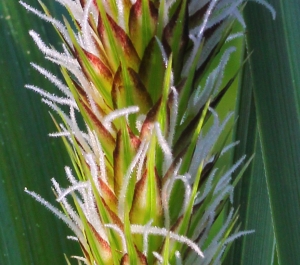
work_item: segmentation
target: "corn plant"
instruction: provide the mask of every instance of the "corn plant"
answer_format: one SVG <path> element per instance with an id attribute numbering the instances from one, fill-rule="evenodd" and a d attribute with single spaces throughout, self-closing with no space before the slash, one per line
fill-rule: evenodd
<path id="1" fill-rule="evenodd" d="M 236 226 L 238 213 L 232 208 L 233 190 L 236 183 L 231 181 L 231 176 L 246 160 L 245 155 L 223 169 L 217 167 L 218 159 L 235 146 L 236 142 L 225 146 L 217 141 L 234 113 L 228 113 L 221 122 L 215 109 L 237 75 L 224 82 L 223 76 L 226 65 L 235 48 L 228 45 L 232 39 L 241 35 L 232 33 L 235 22 L 246 27 L 240 11 L 245 1 L 224 0 L 200 1 L 153 1 L 147 0 L 125 1 L 86 1 L 56 0 L 69 11 L 70 21 L 63 17 L 63 23 L 52 16 L 46 6 L 42 3 L 43 13 L 22 2 L 25 8 L 54 26 L 63 43 L 61 49 L 57 50 L 45 43 L 35 31 L 30 31 L 31 37 L 48 60 L 60 66 L 64 81 L 37 64 L 31 63 L 33 67 L 60 90 L 60 95 L 54 95 L 34 85 L 25 86 L 41 95 L 43 101 L 57 114 L 51 115 L 58 131 L 49 135 L 53 137 L 62 137 L 73 167 L 65 166 L 65 172 L 70 185 L 64 188 L 53 178 L 52 182 L 57 201 L 61 204 L 62 211 L 53 206 L 33 191 L 24 190 L 64 221 L 75 235 L 68 238 L 77 241 L 82 250 L 82 257 L 74 256 L 80 263 L 93 264 L 220 264 L 232 240 L 253 231 L 239 232 Z M 271 12 L 275 14 L 271 6 L 260 0 Z"/>

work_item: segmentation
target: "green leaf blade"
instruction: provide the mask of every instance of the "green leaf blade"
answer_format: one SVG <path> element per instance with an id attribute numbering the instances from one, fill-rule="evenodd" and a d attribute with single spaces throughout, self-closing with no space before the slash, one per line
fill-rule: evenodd
<path id="1" fill-rule="evenodd" d="M 266 174 L 276 241 L 279 264 L 299 264 L 300 260 L 299 242 L 300 236 L 300 228 L 299 224 L 300 214 L 299 205 L 300 183 L 299 175 L 300 169 L 299 159 L 300 155 L 300 143 L 299 139 L 300 129 L 297 101 L 295 97 L 299 86 L 293 78 L 297 69 L 292 68 L 289 46 L 288 44 L 291 40 L 287 32 L 288 24 L 281 8 L 297 8 L 299 2 L 295 1 L 285 2 L 274 0 L 270 2 L 278 13 L 275 21 L 262 9 L 258 6 L 247 6 L 245 14 L 248 25 L 248 34 L 249 48 L 254 51 L 251 61 L 254 85 L 254 97 L 257 111 L 258 127 L 261 138 L 263 156 Z"/>

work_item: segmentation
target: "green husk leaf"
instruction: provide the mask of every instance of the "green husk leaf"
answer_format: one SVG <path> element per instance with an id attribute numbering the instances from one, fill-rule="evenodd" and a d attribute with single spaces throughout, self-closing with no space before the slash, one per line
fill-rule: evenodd
<path id="1" fill-rule="evenodd" d="M 130 38 L 131 38 L 139 56 L 143 59 L 144 52 L 150 41 L 153 38 L 155 31 L 157 19 L 157 11 L 152 1 L 148 0 L 137 0 L 131 8 L 129 18 L 129 26 Z"/>
<path id="2" fill-rule="evenodd" d="M 145 50 L 145 54 L 148 55 L 143 57 L 138 73 L 141 79 L 151 97 L 153 103 L 157 102 L 161 94 L 161 89 L 162 89 L 165 72 L 165 67 L 164 62 L 161 51 L 156 39 L 153 37 L 150 41 L 148 45 Z M 155 79 L 150 77 L 155 76 Z"/>

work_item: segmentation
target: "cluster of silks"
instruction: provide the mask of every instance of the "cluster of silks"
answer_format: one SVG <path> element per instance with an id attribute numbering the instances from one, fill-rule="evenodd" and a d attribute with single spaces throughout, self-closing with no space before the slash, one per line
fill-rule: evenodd
<path id="1" fill-rule="evenodd" d="M 234 77 L 224 84 L 223 77 L 224 69 L 234 48 L 223 49 L 224 43 L 239 35 L 230 34 L 235 19 L 245 26 L 239 9 L 243 0 L 55 0 L 66 7 L 74 23 L 70 25 L 66 18 L 63 23 L 53 18 L 42 3 L 43 13 L 21 2 L 24 7 L 44 20 L 53 24 L 64 44 L 59 51 L 44 43 L 36 32 L 30 31 L 31 36 L 46 58 L 60 66 L 66 83 L 36 64 L 31 65 L 54 84 L 61 92 L 62 96 L 53 95 L 35 86 L 25 86 L 42 95 L 43 101 L 59 114 L 61 122 L 54 120 L 59 132 L 50 135 L 62 137 L 73 163 L 73 169 L 65 167 L 66 175 L 70 183 L 69 187 L 63 188 L 52 178 L 57 198 L 63 209 L 63 213 L 51 205 L 34 192 L 26 191 L 62 219 L 75 234 L 69 238 L 79 242 L 84 257 L 73 257 L 86 264 L 220 264 L 228 244 L 237 237 L 248 232 L 235 232 L 236 214 L 233 209 L 226 212 L 223 207 L 231 201 L 234 184 L 231 183 L 231 175 L 244 161 L 244 156 L 228 169 L 220 171 L 214 166 L 221 155 L 235 145 L 234 143 L 212 153 L 213 149 L 232 112 L 221 123 L 214 109 L 232 82 Z M 214 225 L 220 219 L 224 224 Z"/>

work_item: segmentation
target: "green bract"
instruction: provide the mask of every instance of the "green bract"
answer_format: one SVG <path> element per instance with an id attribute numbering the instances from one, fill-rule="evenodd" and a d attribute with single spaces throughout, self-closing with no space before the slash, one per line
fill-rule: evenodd
<path id="1" fill-rule="evenodd" d="M 56 0 L 66 7 L 72 20 L 72 25 L 65 18 L 63 23 L 51 17 L 46 7 L 42 4 L 45 15 L 22 2 L 23 6 L 43 19 L 52 23 L 63 41 L 62 50 L 58 51 L 43 42 L 36 32 L 31 30 L 30 34 L 39 48 L 48 59 L 60 66 L 66 85 L 50 73 L 36 64 L 31 65 L 59 88 L 64 96 L 60 97 L 50 94 L 35 86 L 27 85 L 27 87 L 41 94 L 44 102 L 59 114 L 61 122 L 54 120 L 59 131 L 50 136 L 62 136 L 73 163 L 73 170 L 66 166 L 66 174 L 71 186 L 64 189 L 53 179 L 53 185 L 64 212 L 57 210 L 33 191 L 29 193 L 67 223 L 74 233 L 83 253 L 83 257 L 74 257 L 88 264 L 219 264 L 229 243 L 237 237 L 248 232 L 232 233 L 237 217 L 231 209 L 223 222 L 221 216 L 227 202 L 232 200 L 233 186 L 230 175 L 244 162 L 244 156 L 228 169 L 221 171 L 214 166 L 219 157 L 236 143 L 214 152 L 213 148 L 232 114 L 230 112 L 221 123 L 214 109 L 231 84 L 234 76 L 225 86 L 222 81 L 224 69 L 234 48 L 223 48 L 225 42 L 232 38 L 231 29 L 236 18 L 244 26 L 239 7 L 245 1 L 229 0 L 192 0 L 154 1 L 147 0 L 89 1 Z M 224 223 L 211 235 L 211 229 L 217 221 Z M 214 120 L 208 128 L 207 120 Z"/>

